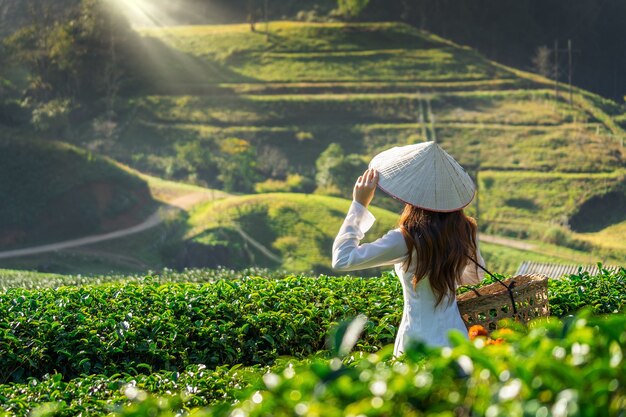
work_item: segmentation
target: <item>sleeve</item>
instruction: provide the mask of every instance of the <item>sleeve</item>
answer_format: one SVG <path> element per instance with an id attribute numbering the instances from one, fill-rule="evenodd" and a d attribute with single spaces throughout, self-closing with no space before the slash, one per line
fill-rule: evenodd
<path id="1" fill-rule="evenodd" d="M 403 261 L 408 252 L 403 236 L 399 229 L 391 230 L 382 237 L 371 243 L 359 244 L 365 234 L 375 222 L 375 217 L 360 203 L 353 201 L 345 219 L 333 244 L 332 257 L 332 268 L 338 271 L 346 271 L 363 269 L 385 265 L 391 265 Z"/>
<path id="2" fill-rule="evenodd" d="M 480 283 L 484 276 L 484 271 L 477 266 L 473 261 L 469 260 L 467 264 L 461 277 L 460 285 L 474 285 Z M 477 241 L 476 255 L 474 259 L 482 266 L 485 267 L 485 262 L 480 252 Z"/>

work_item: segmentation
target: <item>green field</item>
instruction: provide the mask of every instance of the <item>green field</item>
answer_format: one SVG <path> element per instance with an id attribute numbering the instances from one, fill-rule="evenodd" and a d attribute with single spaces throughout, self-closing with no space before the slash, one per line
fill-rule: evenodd
<path id="1" fill-rule="evenodd" d="M 626 398 L 623 388 L 625 364 L 620 346 L 624 336 L 626 299 L 624 270 L 613 272 L 603 271 L 595 276 L 583 273 L 547 282 L 552 318 L 533 320 L 528 327 L 511 321 L 501 323 L 508 331 L 495 331 L 489 336 L 502 339 L 494 346 L 484 337 L 471 342 L 456 332 L 451 334 L 451 348 L 429 348 L 415 344 L 398 360 L 390 355 L 399 324 L 403 304 L 401 283 L 393 273 L 365 279 L 353 276 L 311 276 L 270 273 L 266 271 L 197 270 L 143 277 L 126 275 L 91 277 L 51 275 L 0 270 L 0 324 L 4 354 L 0 358 L 0 412 L 10 415 L 91 415 L 168 416 L 198 407 L 212 406 L 193 415 L 224 416 L 243 406 L 254 415 L 293 415 L 294 402 L 305 401 L 325 415 L 342 416 L 346 409 L 361 410 L 381 409 L 372 398 L 384 398 L 386 415 L 407 415 L 408 411 L 446 410 L 460 406 L 482 413 L 490 406 L 512 411 L 524 408 L 553 407 L 565 391 L 577 391 L 575 404 L 589 416 L 605 409 L 603 415 L 616 416 Z M 365 315 L 355 336 L 345 327 L 356 314 Z M 494 397 L 493 392 L 509 392 L 514 384 L 516 395 Z M 478 401 L 460 401 L 468 396 Z"/>
<path id="2" fill-rule="evenodd" d="M 166 72 L 153 71 L 163 77 L 144 88 L 147 94 L 134 96 L 126 105 L 136 111 L 127 134 L 113 151 L 115 157 L 144 170 L 166 176 L 176 168 L 177 148 L 195 142 L 212 149 L 230 137 L 242 138 L 258 151 L 280 149 L 288 163 L 288 171 L 313 178 L 316 157 L 331 143 L 340 143 L 347 153 L 357 153 L 365 162 L 382 149 L 429 139 L 436 139 L 474 175 L 480 166 L 480 221 L 482 230 L 515 237 L 543 240 L 546 229 L 566 225 L 588 201 L 608 195 L 605 210 L 619 210 L 619 204 L 609 202 L 613 195 L 624 195 L 624 155 L 619 136 L 625 134 L 618 122 L 625 111 L 617 104 L 576 88 L 571 106 L 564 93 L 556 100 L 549 80 L 486 60 L 474 51 L 401 24 L 327 24 L 271 22 L 268 42 L 262 33 L 251 33 L 245 25 L 201 26 L 141 30 L 145 41 L 157 44 L 184 66 L 192 59 L 200 77 L 174 75 L 183 68 Z M 595 238 L 576 235 L 578 240 L 591 242 L 599 256 L 621 263 L 626 259 L 626 247 L 613 244 L 609 249 Z M 615 212 L 605 224 L 586 214 L 583 221 L 592 222 L 591 233 L 597 233 L 624 218 Z M 149 148 L 157 145 L 162 149 L 160 155 L 151 155 Z M 605 233 L 610 240 L 619 241 L 610 227 Z M 468 210 L 476 215 L 474 204 Z"/>
<path id="3" fill-rule="evenodd" d="M 339 229 L 350 204 L 349 200 L 339 198 L 314 195 L 281 193 L 233 197 L 208 203 L 198 207 L 192 212 L 188 222 L 190 226 L 186 238 L 198 244 L 206 246 L 209 253 L 216 248 L 230 248 L 227 267 L 240 268 L 251 264 L 297 271 L 329 272 L 332 242 Z M 585 251 L 562 248 L 557 245 L 541 244 L 535 251 L 524 251 L 494 244 L 480 243 L 481 250 L 491 271 L 512 275 L 523 261 L 592 264 L 603 258 Z M 378 220 L 366 235 L 364 242 L 372 241 L 396 226 L 399 216 L 393 212 L 372 206 L 371 211 Z M 279 260 L 269 256 L 242 237 L 238 230 L 243 230 L 249 236 L 264 247 Z M 359 272 L 370 276 L 378 273 L 381 269 Z M 617 259 L 607 258 L 608 263 L 616 263 Z"/>

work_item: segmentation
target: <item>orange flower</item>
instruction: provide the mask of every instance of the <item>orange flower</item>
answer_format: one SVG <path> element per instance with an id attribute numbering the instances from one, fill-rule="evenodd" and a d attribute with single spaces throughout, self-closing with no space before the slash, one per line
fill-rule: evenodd
<path id="1" fill-rule="evenodd" d="M 468 331 L 468 335 L 470 340 L 473 340 L 477 337 L 482 336 L 489 336 L 488 332 L 483 326 L 479 325 L 474 325 L 470 327 Z"/>

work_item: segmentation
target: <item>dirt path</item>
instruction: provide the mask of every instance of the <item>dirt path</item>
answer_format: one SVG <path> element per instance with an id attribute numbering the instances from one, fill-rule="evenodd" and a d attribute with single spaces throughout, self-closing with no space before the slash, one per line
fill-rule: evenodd
<path id="1" fill-rule="evenodd" d="M 132 227 L 108 233 L 96 235 L 60 242 L 28 248 L 0 252 L 0 259 L 7 259 L 28 256 L 74 248 L 102 242 L 127 236 L 139 233 L 155 227 L 162 223 L 167 213 L 173 210 L 187 209 L 200 202 L 210 200 L 213 196 L 208 192 L 198 192 L 182 196 L 170 202 L 168 206 L 158 210 L 141 223 Z"/>
<path id="2" fill-rule="evenodd" d="M 505 246 L 526 251 L 535 251 L 537 247 L 533 244 L 521 241 L 498 236 L 479 234 L 479 241 Z"/>
<path id="3" fill-rule="evenodd" d="M 257 241 L 237 226 L 235 230 L 241 235 L 241 237 L 249 243 L 260 251 L 264 255 L 270 259 L 282 265 L 282 259 L 278 256 L 274 254 L 265 246 L 261 243 Z"/>
<path id="4" fill-rule="evenodd" d="M 28 248 L 0 252 L 0 259 L 7 259 L 28 256 L 80 247 L 128 236 L 148 230 L 161 224 L 168 213 L 174 210 L 187 209 L 201 202 L 210 200 L 215 197 L 209 192 L 197 192 L 181 196 L 169 202 L 169 206 L 158 210 L 141 223 L 132 227 L 112 232 L 44 245 Z M 512 239 L 496 236 L 480 234 L 478 240 L 488 243 L 496 244 L 526 251 L 532 251 L 536 250 L 536 245 Z M 280 263 L 281 259 L 268 249 L 238 228 L 240 235 L 268 258 Z"/>

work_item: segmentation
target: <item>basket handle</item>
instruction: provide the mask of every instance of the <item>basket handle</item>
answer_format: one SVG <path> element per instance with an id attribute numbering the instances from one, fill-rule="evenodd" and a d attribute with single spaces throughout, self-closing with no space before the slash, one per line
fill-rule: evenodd
<path id="1" fill-rule="evenodd" d="M 518 314 L 514 297 L 512 290 L 515 285 L 515 280 L 509 285 L 505 284 L 502 280 L 498 279 L 495 275 L 490 272 L 484 267 L 478 263 L 475 259 L 468 255 L 466 255 L 474 264 L 488 274 L 492 278 L 505 287 L 510 297 L 514 315 L 517 316 Z M 481 296 L 477 290 L 473 290 L 480 296 Z"/>

